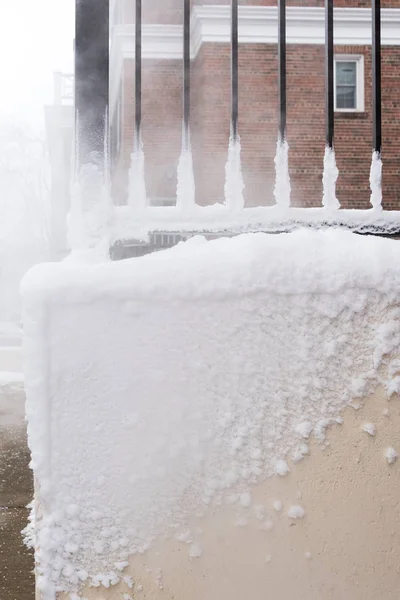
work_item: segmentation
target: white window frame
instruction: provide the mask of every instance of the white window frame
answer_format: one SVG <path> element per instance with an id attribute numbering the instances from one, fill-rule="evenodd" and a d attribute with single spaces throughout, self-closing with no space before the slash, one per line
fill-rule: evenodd
<path id="1" fill-rule="evenodd" d="M 357 113 L 364 112 L 365 108 L 364 87 L 364 55 L 348 54 L 338 54 L 334 56 L 334 108 L 335 112 L 344 113 Z M 353 109 L 349 108 L 337 108 L 336 85 L 336 64 L 339 62 L 356 62 L 356 108 Z"/>

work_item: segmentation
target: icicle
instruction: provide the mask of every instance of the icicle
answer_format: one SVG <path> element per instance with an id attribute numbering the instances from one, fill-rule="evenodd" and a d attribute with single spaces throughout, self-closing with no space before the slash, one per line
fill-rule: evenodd
<path id="1" fill-rule="evenodd" d="M 371 193 L 370 202 L 373 208 L 374 209 L 379 211 L 382 210 L 382 162 L 379 152 L 373 151 L 372 155 L 372 159 L 370 173 L 370 185 Z"/>
<path id="2" fill-rule="evenodd" d="M 241 151 L 240 137 L 238 135 L 235 139 L 231 134 L 229 142 L 228 158 L 225 169 L 226 174 L 225 185 L 225 203 L 228 209 L 236 211 L 244 208 L 244 195 L 243 197 L 244 184 L 240 157 Z"/>
<path id="3" fill-rule="evenodd" d="M 133 153 L 131 155 L 131 161 L 129 173 L 129 191 L 128 204 L 138 211 L 141 211 L 145 209 L 147 205 L 147 198 L 145 182 L 145 174 L 144 163 L 145 159 L 143 149 L 143 144 L 140 132 L 135 141 Z"/>
<path id="4" fill-rule="evenodd" d="M 334 149 L 326 145 L 324 158 L 323 181 L 323 197 L 322 202 L 323 206 L 329 210 L 336 210 L 340 208 L 340 204 L 336 196 L 336 183 L 339 173 L 336 162 Z"/>
<path id="5" fill-rule="evenodd" d="M 177 207 L 184 212 L 190 212 L 195 205 L 195 186 L 192 155 L 190 139 L 190 132 L 183 131 L 182 150 L 179 160 L 177 172 Z"/>
<path id="6" fill-rule="evenodd" d="M 290 199 L 291 189 L 288 158 L 289 148 L 286 139 L 282 140 L 279 136 L 277 143 L 276 155 L 274 160 L 275 164 L 276 179 L 275 182 L 274 195 L 277 206 L 284 208 L 290 207 Z"/>

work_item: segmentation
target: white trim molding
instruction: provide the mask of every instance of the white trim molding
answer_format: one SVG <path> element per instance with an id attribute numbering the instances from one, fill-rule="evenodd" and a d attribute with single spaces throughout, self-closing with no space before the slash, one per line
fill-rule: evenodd
<path id="1" fill-rule="evenodd" d="M 230 6 L 226 5 L 194 6 L 191 19 L 192 41 L 191 55 L 195 58 L 203 43 L 230 43 Z M 239 6 L 239 43 L 258 44 L 277 44 L 278 14 L 277 7 Z M 183 58 L 183 29 L 181 25 L 154 24 L 144 24 L 142 29 L 143 41 L 143 59 L 171 60 Z M 320 45 L 325 43 L 325 19 L 324 8 L 296 7 L 287 7 L 287 44 L 316 44 Z M 371 10 L 360 8 L 335 8 L 334 13 L 334 45 L 353 46 L 367 46 L 371 44 Z M 124 58 L 135 58 L 135 25 L 117 25 L 112 28 L 111 37 L 111 115 L 115 107 L 116 99 Z M 400 9 L 381 9 L 381 43 L 385 46 L 400 46 Z"/>
<path id="2" fill-rule="evenodd" d="M 334 59 L 334 107 L 335 112 L 345 113 L 352 112 L 364 112 L 365 108 L 364 95 L 364 56 L 359 54 L 335 54 Z M 336 84 L 336 66 L 338 62 L 356 62 L 356 107 L 352 109 L 346 108 L 337 108 L 336 95 L 337 91 Z"/>
<path id="3" fill-rule="evenodd" d="M 230 43 L 230 6 L 211 5 L 209 6 L 197 6 L 193 9 L 192 22 L 192 40 L 194 56 L 196 55 L 202 43 Z M 239 42 L 244 43 L 277 43 L 278 23 L 278 12 L 276 7 L 240 6 L 239 11 Z M 324 8 L 296 7 L 287 7 L 287 44 L 325 44 L 325 15 Z M 334 13 L 334 44 L 339 45 L 370 45 L 372 39 L 371 10 L 358 8 L 335 8 Z M 400 9 L 382 9 L 381 13 L 382 29 L 382 45 L 400 45 Z"/>

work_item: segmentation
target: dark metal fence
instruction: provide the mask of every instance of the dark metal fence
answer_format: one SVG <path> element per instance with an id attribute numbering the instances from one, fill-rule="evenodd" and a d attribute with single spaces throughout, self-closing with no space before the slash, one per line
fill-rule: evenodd
<path id="1" fill-rule="evenodd" d="M 326 109 L 326 145 L 331 149 L 333 148 L 334 136 L 334 31 L 333 8 L 333 0 L 325 0 L 325 83 Z"/>
<path id="2" fill-rule="evenodd" d="M 373 112 L 373 148 L 380 156 L 382 143 L 381 120 L 381 39 L 381 11 L 380 0 L 372 0 L 372 90 Z"/>
<path id="3" fill-rule="evenodd" d="M 79 163 L 84 164 L 94 154 L 103 156 L 105 147 L 106 123 L 109 100 L 108 94 L 109 82 L 109 0 L 76 0 L 75 81 L 75 103 L 77 119 L 77 137 L 79 145 Z M 381 107 L 381 9 L 380 0 L 372 0 L 371 14 L 372 30 L 372 75 L 373 129 L 371 133 L 372 148 L 380 156 L 382 148 Z M 331 149 L 334 144 L 334 0 L 325 0 L 325 53 L 326 145 Z M 286 0 L 278 0 L 278 82 L 279 106 L 278 135 L 282 142 L 286 137 L 287 108 L 286 71 Z M 238 0 L 231 0 L 231 134 L 234 141 L 238 138 L 239 104 L 239 13 Z M 183 149 L 189 148 L 191 43 L 190 34 L 191 12 L 191 0 L 182 0 L 183 6 Z M 142 114 L 142 0 L 136 0 L 135 49 L 135 144 L 140 143 Z"/>
<path id="4" fill-rule="evenodd" d="M 104 146 L 104 131 L 105 115 L 108 108 L 109 30 L 109 0 L 76 0 L 75 81 L 75 102 L 76 110 L 79 115 L 78 125 L 79 153 L 80 161 L 85 162 L 93 151 L 102 154 Z M 381 122 L 381 13 L 380 0 L 372 0 L 372 83 L 373 117 L 372 147 L 380 155 L 382 143 Z M 334 140 L 334 0 L 325 0 L 325 35 L 326 57 L 325 67 L 326 87 L 326 145 L 332 149 Z M 238 0 L 231 0 L 231 132 L 234 140 L 238 135 L 239 103 L 239 25 Z M 280 140 L 286 137 L 286 0 L 278 0 L 278 23 L 279 133 Z M 184 83 L 183 106 L 184 147 L 188 147 L 190 111 L 190 30 L 191 0 L 183 0 L 183 28 L 184 32 L 183 57 Z M 135 47 L 135 137 L 139 142 L 142 114 L 142 0 L 136 0 Z"/>
<path id="5" fill-rule="evenodd" d="M 278 78 L 279 100 L 279 138 L 282 143 L 286 137 L 286 0 L 278 0 L 278 18 L 279 22 L 278 31 Z"/>

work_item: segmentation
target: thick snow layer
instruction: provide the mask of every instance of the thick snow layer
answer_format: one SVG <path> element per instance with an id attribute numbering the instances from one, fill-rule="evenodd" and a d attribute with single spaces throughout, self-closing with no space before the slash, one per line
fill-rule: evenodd
<path id="1" fill-rule="evenodd" d="M 150 233 L 155 231 L 188 233 L 193 232 L 225 233 L 230 234 L 263 231 L 275 232 L 290 231 L 303 227 L 343 226 L 356 231 L 389 233 L 398 232 L 400 228 L 400 211 L 355 210 L 351 209 L 332 210 L 325 207 L 310 208 L 290 207 L 285 208 L 279 205 L 258 207 L 246 207 L 242 210 L 235 210 L 233 204 L 225 205 L 218 203 L 208 206 L 195 205 L 190 212 L 176 206 L 166 207 L 148 207 L 138 214 L 137 210 L 130 206 L 113 207 L 115 219 L 110 230 L 111 240 L 147 240 Z"/>
<path id="2" fill-rule="evenodd" d="M 188 530 L 188 517 L 233 500 L 245 511 L 252 501 L 252 486 L 272 474 L 302 448 L 302 436 L 308 433 L 323 442 L 326 428 L 340 422 L 340 410 L 381 384 L 390 390 L 390 383 L 400 372 L 397 356 L 400 342 L 400 244 L 391 240 L 364 238 L 343 231 L 301 231 L 283 235 L 251 234 L 209 242 L 199 237 L 165 252 L 118 263 L 95 264 L 70 262 L 36 266 L 23 281 L 28 433 L 40 512 L 34 517 L 40 589 L 53 600 L 56 588 L 76 592 L 84 580 L 107 586 L 119 581 L 119 567 L 132 553 L 145 551 L 157 535 L 170 532 L 172 536 Z M 192 545 L 202 542 L 189 536 Z"/>

